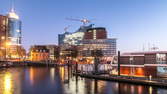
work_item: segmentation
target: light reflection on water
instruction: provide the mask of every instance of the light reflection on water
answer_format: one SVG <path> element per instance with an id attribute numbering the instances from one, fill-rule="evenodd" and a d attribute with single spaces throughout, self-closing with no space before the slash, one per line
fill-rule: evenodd
<path id="1" fill-rule="evenodd" d="M 7 72 L 4 77 L 4 84 L 3 82 L 4 89 L 3 94 L 12 94 L 13 90 L 13 85 L 12 87 L 13 82 L 12 84 L 12 78 L 11 73 Z"/>
<path id="2" fill-rule="evenodd" d="M 0 69 L 0 94 L 167 94 L 167 89 L 157 88 L 149 86 L 134 85 L 130 84 L 121 83 L 104 81 L 96 80 L 92 79 L 88 79 L 77 77 L 72 75 L 72 71 L 68 68 L 63 67 L 57 68 L 34 67 L 30 67 L 24 68 L 18 67 L 20 68 Z"/>

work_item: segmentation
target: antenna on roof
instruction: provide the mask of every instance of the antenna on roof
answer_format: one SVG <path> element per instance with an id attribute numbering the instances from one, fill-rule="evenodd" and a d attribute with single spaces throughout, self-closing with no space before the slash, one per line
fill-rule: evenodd
<path id="1" fill-rule="evenodd" d="M 11 10 L 9 11 L 14 12 L 15 11 L 15 7 L 14 0 L 11 0 Z"/>

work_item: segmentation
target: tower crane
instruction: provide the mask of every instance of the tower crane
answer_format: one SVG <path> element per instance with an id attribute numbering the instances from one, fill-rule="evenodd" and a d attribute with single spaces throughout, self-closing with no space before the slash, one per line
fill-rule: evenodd
<path id="1" fill-rule="evenodd" d="M 86 24 L 91 22 L 91 21 L 85 18 L 81 19 L 69 18 L 65 18 L 68 20 L 74 21 L 78 21 L 83 23 L 83 25 L 87 25 Z"/>

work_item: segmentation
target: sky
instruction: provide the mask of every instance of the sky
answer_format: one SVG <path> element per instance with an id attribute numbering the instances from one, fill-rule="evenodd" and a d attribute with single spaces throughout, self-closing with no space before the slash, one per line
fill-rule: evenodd
<path id="1" fill-rule="evenodd" d="M 137 51 L 148 50 L 148 48 L 153 46 L 153 45 L 157 46 L 161 50 L 167 50 L 167 19 L 167 0 L 16 0 L 14 1 L 16 13 L 19 15 L 22 22 L 23 23 L 22 28 L 23 41 L 22 42 L 23 46 L 27 49 L 32 45 L 36 44 L 58 44 L 58 34 L 64 33 L 64 28 L 70 25 L 69 32 L 73 32 L 79 28 L 83 24 L 79 22 L 66 20 L 66 18 L 76 18 L 80 19 L 85 18 L 90 19 L 93 24 L 98 27 L 106 27 L 108 34 L 108 38 L 117 38 L 117 49 L 124 52 L 131 51 Z M 6 15 L 10 9 L 12 4 L 12 0 L 0 0 L 0 14 Z"/>

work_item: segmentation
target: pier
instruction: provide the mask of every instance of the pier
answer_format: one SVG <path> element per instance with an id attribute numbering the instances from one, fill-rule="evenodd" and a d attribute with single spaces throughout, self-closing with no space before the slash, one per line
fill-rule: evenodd
<path id="1" fill-rule="evenodd" d="M 157 78 L 143 77 L 139 77 L 129 76 L 125 76 L 109 75 L 96 75 L 92 74 L 80 73 L 73 73 L 74 75 L 87 78 L 99 80 L 109 81 L 113 81 L 127 83 L 142 85 L 154 86 L 166 88 L 167 86 L 167 79 L 161 79 L 163 78 L 159 79 Z"/>
<path id="2" fill-rule="evenodd" d="M 52 67 L 59 66 L 63 66 L 56 63 L 48 62 L 31 62 L 27 61 L 17 62 L 3 61 L 1 61 L 0 64 L 0 68 L 5 68 L 12 67 L 25 66 L 45 66 Z"/>

